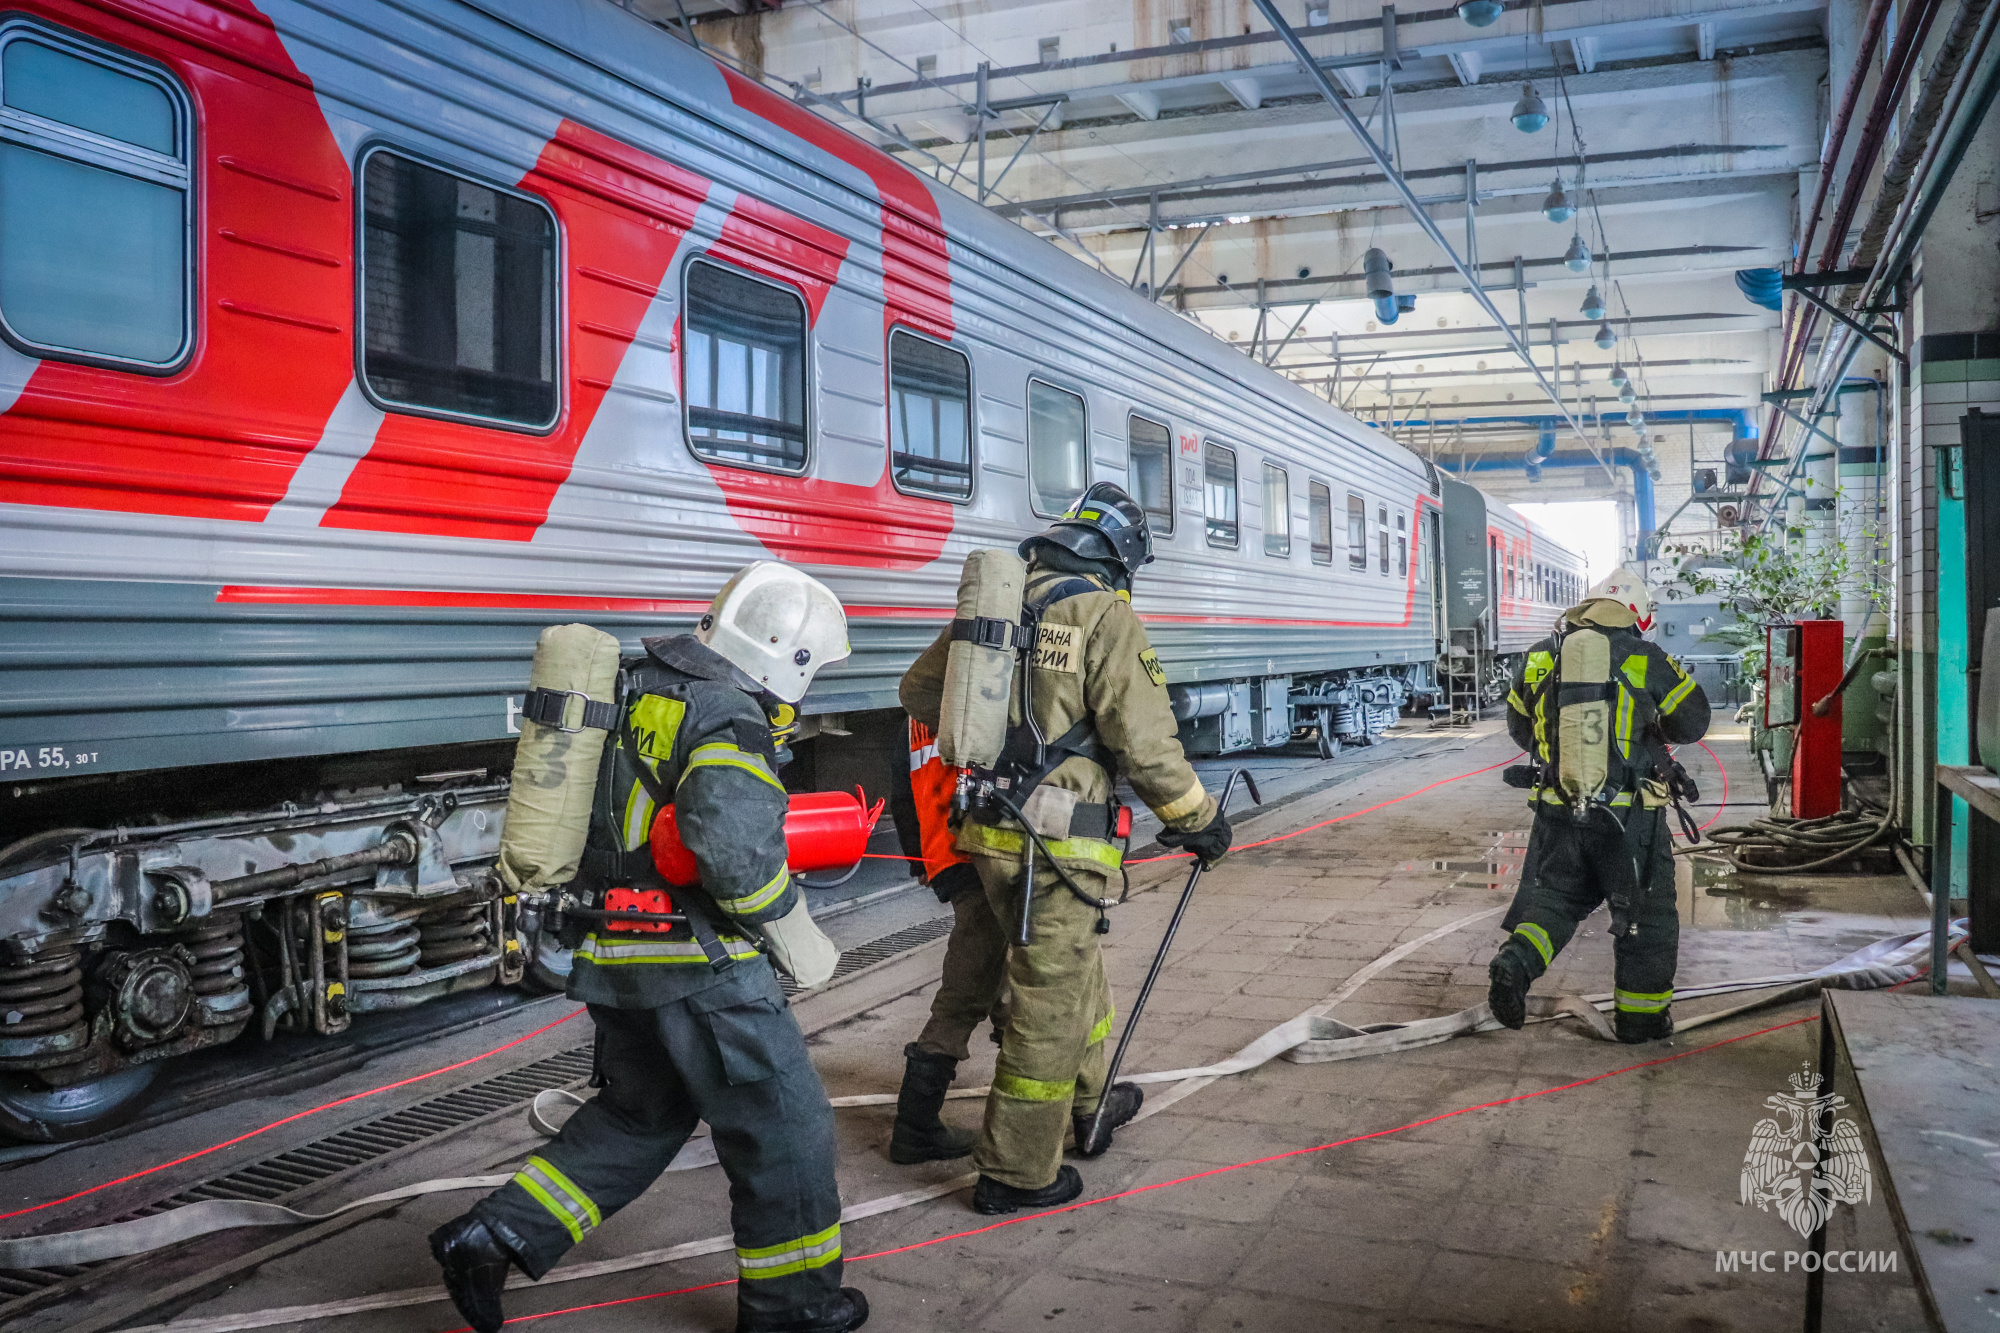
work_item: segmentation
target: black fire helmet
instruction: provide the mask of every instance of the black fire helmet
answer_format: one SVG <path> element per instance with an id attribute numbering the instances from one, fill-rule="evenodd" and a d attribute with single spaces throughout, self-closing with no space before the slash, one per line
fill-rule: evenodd
<path id="1" fill-rule="evenodd" d="M 1099 482 L 1090 486 L 1073 506 L 1046 531 L 1022 542 L 1021 552 L 1025 557 L 1034 544 L 1047 541 L 1086 559 L 1112 562 L 1122 567 L 1129 580 L 1139 567 L 1154 560 L 1147 514 L 1120 486 L 1110 482 Z"/>

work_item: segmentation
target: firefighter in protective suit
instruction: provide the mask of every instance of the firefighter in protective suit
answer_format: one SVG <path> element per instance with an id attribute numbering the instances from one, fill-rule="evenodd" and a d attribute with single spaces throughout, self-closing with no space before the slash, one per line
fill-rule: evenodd
<path id="1" fill-rule="evenodd" d="M 957 770 L 942 763 L 933 731 L 913 717 L 909 722 L 911 780 L 914 812 L 919 830 L 925 879 L 940 901 L 953 907 L 954 921 L 942 963 L 940 985 L 932 1000 L 930 1017 L 917 1039 L 904 1047 L 906 1065 L 888 1152 L 898 1165 L 961 1158 L 972 1152 L 977 1134 L 944 1123 L 940 1114 L 959 1062 L 968 1058 L 970 1037 L 981 1021 L 991 1021 L 996 1042 L 1004 1029 L 1005 938 L 994 926 L 974 858 L 959 850 L 950 812 Z"/>
<path id="2" fill-rule="evenodd" d="M 646 639 L 644 659 L 624 664 L 620 715 L 610 724 L 583 860 L 571 893 L 597 906 L 567 919 L 575 947 L 569 995 L 587 1003 L 596 1028 L 596 1094 L 506 1185 L 431 1235 L 453 1302 L 479 1333 L 501 1327 L 501 1292 L 510 1265 L 538 1280 L 569 1248 L 653 1184 L 701 1120 L 708 1122 L 730 1189 L 738 1275 L 738 1333 L 829 1333 L 860 1328 L 869 1313 L 861 1292 L 840 1286 L 842 1259 L 832 1111 L 767 955 L 805 986 L 830 977 L 839 953 L 813 923 L 788 869 L 784 824 L 789 798 L 775 774 L 813 672 L 849 654 L 844 610 L 829 589 L 787 565 L 758 561 L 730 578 L 693 634 Z M 669 906 L 648 847 L 654 812 L 668 802 L 700 870 L 699 890 L 672 889 L 670 906 L 688 920 L 671 925 L 602 914 Z"/>
<path id="3" fill-rule="evenodd" d="M 1641 576 L 1621 568 L 1562 617 L 1556 633 L 1531 647 L 1507 697 L 1509 734 L 1535 761 L 1516 781 L 1531 786 L 1535 816 L 1520 889 L 1502 925 L 1510 934 L 1489 965 L 1491 1010 L 1500 1023 L 1518 1030 L 1524 1023 L 1527 991 L 1567 943 L 1579 923 L 1601 903 L 1609 903 L 1615 962 L 1615 1028 L 1620 1041 L 1635 1043 L 1665 1038 L 1674 1030 L 1670 1011 L 1677 960 L 1678 924 L 1668 807 L 1690 788 L 1666 747 L 1699 741 L 1707 730 L 1711 709 L 1700 686 L 1665 651 L 1641 637 L 1652 625 L 1652 602 Z"/>
<path id="4" fill-rule="evenodd" d="M 1045 857 L 1012 816 L 981 808 L 961 818 L 956 843 L 977 868 L 988 913 L 959 919 L 978 953 L 1003 957 L 1009 1001 L 994 1080 L 972 1158 L 979 1175 L 972 1206 L 985 1215 L 1060 1205 L 1082 1193 L 1080 1173 L 1060 1160 L 1073 1116 L 1080 1154 L 1095 1157 L 1109 1147 L 1109 1131 L 1137 1114 L 1143 1095 L 1133 1083 L 1104 1090 L 1105 1040 L 1112 1028 L 1111 997 L 1096 939 L 1102 901 L 1120 872 L 1114 780 L 1120 772 L 1165 825 L 1159 841 L 1215 863 L 1229 850 L 1230 827 L 1182 753 L 1161 667 L 1129 599 L 1133 574 L 1153 558 L 1146 514 L 1119 486 L 1098 482 L 1048 531 L 1025 540 L 1024 614 L 1038 619 L 1037 637 L 1017 676 L 1031 676 L 1032 712 L 1053 765 L 1038 782 L 1023 781 L 1012 790 L 1048 849 Z M 938 726 L 951 633 L 948 628 L 915 662 L 901 683 L 901 702 L 912 717 L 930 729 Z M 1015 943 L 1030 852 L 1037 862 L 1028 944 Z M 1028 732 L 1015 690 L 1008 744 Z M 1092 1140 L 1088 1126 L 1101 1098 L 1109 1098 L 1102 1134 Z M 1047 856 L 1074 882 L 1062 881 Z"/>

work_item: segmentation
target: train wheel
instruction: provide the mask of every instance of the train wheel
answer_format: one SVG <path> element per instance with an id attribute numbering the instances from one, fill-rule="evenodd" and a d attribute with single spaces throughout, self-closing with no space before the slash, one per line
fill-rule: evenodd
<path id="1" fill-rule="evenodd" d="M 1341 749 L 1339 741 L 1331 736 L 1329 727 L 1323 721 L 1316 729 L 1316 748 L 1319 759 L 1329 760 L 1337 755 Z"/>
<path id="2" fill-rule="evenodd" d="M 0 1074 L 0 1135 L 19 1141 L 53 1143 L 83 1139 L 125 1123 L 142 1109 L 160 1066 L 158 1061 L 129 1067 L 89 1082 L 53 1089 L 30 1077 L 11 1073 Z"/>

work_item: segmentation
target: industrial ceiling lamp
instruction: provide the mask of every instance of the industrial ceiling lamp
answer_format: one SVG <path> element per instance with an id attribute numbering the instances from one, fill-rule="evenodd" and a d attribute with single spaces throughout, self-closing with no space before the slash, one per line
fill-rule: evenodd
<path id="1" fill-rule="evenodd" d="M 1611 383 L 1622 386 L 1628 383 L 1629 375 L 1620 363 L 1615 363 L 1609 375 Z"/>
<path id="2" fill-rule="evenodd" d="M 1620 385 L 1619 396 L 1620 401 L 1630 404 L 1636 400 L 1636 390 L 1629 380 Z"/>
<path id="3" fill-rule="evenodd" d="M 1579 232 L 1573 234 L 1572 240 L 1563 257 L 1564 265 L 1573 272 L 1585 272 L 1590 266 L 1592 258 L 1590 250 L 1582 241 Z"/>
<path id="4" fill-rule="evenodd" d="M 1604 320 L 1607 313 L 1607 307 L 1600 294 L 1599 287 L 1594 282 L 1589 289 L 1579 310 L 1586 319 Z"/>
<path id="5" fill-rule="evenodd" d="M 1636 431 L 1643 431 L 1645 426 L 1645 415 L 1635 402 L 1631 407 L 1626 417 L 1627 424 Z"/>
<path id="6" fill-rule="evenodd" d="M 1535 133 L 1547 124 L 1550 117 L 1546 105 L 1536 92 L 1533 83 L 1523 83 L 1522 95 L 1510 113 L 1512 122 L 1517 129 L 1525 133 Z"/>
<path id="7" fill-rule="evenodd" d="M 1594 340 L 1596 346 L 1602 350 L 1610 350 L 1616 346 L 1616 336 L 1607 321 L 1601 323 L 1595 335 Z"/>
<path id="8" fill-rule="evenodd" d="M 1564 189 L 1560 174 L 1554 180 L 1551 191 L 1545 198 L 1542 204 L 1542 211 L 1550 221 L 1559 223 L 1570 219 L 1576 211 Z"/>
<path id="9" fill-rule="evenodd" d="M 1499 0 L 1466 0 L 1456 8 L 1459 17 L 1470 26 L 1481 28 L 1489 26 L 1495 22 L 1504 11 L 1504 4 Z"/>

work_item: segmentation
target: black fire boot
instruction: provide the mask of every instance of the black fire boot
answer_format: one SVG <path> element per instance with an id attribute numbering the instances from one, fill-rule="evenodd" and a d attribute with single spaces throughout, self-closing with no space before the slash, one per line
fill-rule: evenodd
<path id="1" fill-rule="evenodd" d="M 429 1235 L 430 1249 L 443 1271 L 444 1281 L 451 1300 L 476 1333 L 497 1333 L 504 1322 L 501 1295 L 515 1257 L 484 1223 L 469 1214 L 446 1223 Z"/>
<path id="2" fill-rule="evenodd" d="M 859 1289 L 842 1286 L 837 1296 L 816 1309 L 798 1318 L 773 1320 L 761 1319 L 755 1322 L 740 1316 L 736 1333 L 850 1333 L 861 1328 L 869 1318 L 869 1308 L 865 1297 Z"/>
<path id="3" fill-rule="evenodd" d="M 1511 950 L 1504 947 L 1489 963 L 1490 984 L 1488 1002 L 1494 1017 L 1507 1028 L 1519 1030 L 1523 1027 L 1526 1015 L 1526 1000 L 1531 980 L 1523 963 Z"/>
<path id="4" fill-rule="evenodd" d="M 1620 1043 L 1637 1044 L 1664 1039 L 1672 1035 L 1674 1027 L 1670 1009 L 1652 1013 L 1617 1011 L 1614 1016 L 1616 1034 Z"/>
<path id="5" fill-rule="evenodd" d="M 1102 1155 L 1111 1145 L 1114 1130 L 1131 1121 L 1143 1105 L 1143 1091 L 1137 1084 L 1121 1082 L 1112 1086 L 1106 1095 L 1107 1104 L 1103 1120 L 1093 1137 L 1092 1130 L 1096 1117 L 1096 1109 L 1088 1113 L 1077 1113 L 1072 1117 L 1077 1153 L 1086 1158 L 1094 1158 Z"/>
<path id="6" fill-rule="evenodd" d="M 972 1203 L 975 1212 L 987 1215 L 1011 1214 L 1023 1208 L 1036 1209 L 1053 1207 L 1073 1201 L 1082 1194 L 1083 1182 L 1075 1167 L 1062 1165 L 1054 1182 L 1040 1189 L 1022 1189 L 1007 1185 L 982 1174 L 975 1185 Z"/>
<path id="7" fill-rule="evenodd" d="M 949 1056 L 926 1053 L 913 1042 L 905 1047 L 906 1068 L 899 1094 L 889 1153 L 892 1162 L 905 1165 L 964 1157 L 972 1151 L 978 1134 L 943 1124 L 940 1114 L 958 1062 Z"/>

